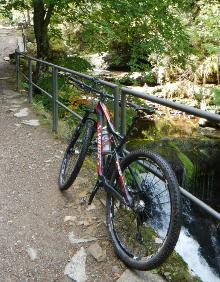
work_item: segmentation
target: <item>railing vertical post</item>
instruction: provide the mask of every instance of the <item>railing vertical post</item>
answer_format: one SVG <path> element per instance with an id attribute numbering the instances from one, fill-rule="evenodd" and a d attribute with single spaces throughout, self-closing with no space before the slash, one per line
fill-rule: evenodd
<path id="1" fill-rule="evenodd" d="M 32 61 L 29 57 L 28 62 L 28 81 L 29 85 L 28 92 L 28 99 L 29 103 L 32 103 L 33 90 L 32 79 Z"/>
<path id="2" fill-rule="evenodd" d="M 52 105 L 53 123 L 53 129 L 51 129 L 55 132 L 57 132 L 58 128 L 58 106 L 57 102 L 58 96 L 58 69 L 54 66 L 53 65 L 52 72 Z"/>
<path id="3" fill-rule="evenodd" d="M 119 128 L 119 88 L 117 85 L 114 89 L 114 125 L 117 131 Z"/>
<path id="4" fill-rule="evenodd" d="M 20 56 L 16 50 L 15 52 L 16 68 L 16 88 L 18 92 L 20 88 L 20 75 L 19 71 L 20 65 Z"/>
<path id="5" fill-rule="evenodd" d="M 126 93 L 122 91 L 121 92 L 121 134 L 124 135 L 126 134 Z"/>

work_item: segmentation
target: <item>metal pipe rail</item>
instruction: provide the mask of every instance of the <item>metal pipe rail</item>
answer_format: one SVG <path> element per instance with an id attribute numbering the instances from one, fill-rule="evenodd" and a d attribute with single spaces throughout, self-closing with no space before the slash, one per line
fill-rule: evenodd
<path id="1" fill-rule="evenodd" d="M 82 79 L 86 79 L 90 81 L 94 81 L 94 77 L 81 73 L 38 59 L 23 53 L 17 50 L 15 51 L 16 63 L 16 73 L 17 89 L 19 89 L 21 76 L 23 76 L 28 82 L 29 87 L 28 92 L 28 99 L 30 103 L 32 102 L 33 86 L 52 99 L 53 130 L 56 132 L 58 127 L 58 106 L 59 106 L 70 112 L 72 115 L 81 120 L 82 118 L 79 114 L 69 108 L 59 101 L 58 92 L 58 76 L 60 75 L 59 71 L 69 74 L 69 77 L 72 81 L 81 83 L 81 86 L 89 87 L 90 92 L 96 92 L 98 95 L 101 92 L 78 80 L 74 77 L 78 77 Z M 127 100 L 127 96 L 137 97 L 145 100 L 181 111 L 190 114 L 207 119 L 208 120 L 220 124 L 220 115 L 215 114 L 171 101 L 153 96 L 137 91 L 132 90 L 124 87 L 119 92 L 119 86 L 115 84 L 99 79 L 95 79 L 98 84 L 106 86 L 113 90 L 114 94 L 113 98 L 114 100 L 114 124 L 117 130 L 119 129 L 119 117 L 121 117 L 121 133 L 126 134 L 126 106 L 130 104 Z M 52 93 L 49 93 L 36 84 L 32 80 L 32 62 L 38 62 L 52 68 Z M 202 201 L 181 187 L 180 188 L 181 193 L 186 197 L 203 209 L 209 214 L 219 220 L 220 220 L 220 214 Z M 20 71 L 20 58 L 22 57 L 28 61 L 28 77 Z M 109 96 L 112 100 L 112 96 L 105 93 Z M 119 105 L 121 108 L 121 113 L 119 110 Z M 120 95 L 122 99 L 119 99 Z"/>
<path id="2" fill-rule="evenodd" d="M 210 121 L 215 123 L 220 124 L 220 115 L 215 114 L 207 111 L 205 111 L 189 106 L 178 103 L 154 96 L 148 95 L 142 92 L 136 91 L 127 88 L 123 88 L 122 87 L 121 92 L 122 98 L 121 96 L 122 104 L 123 104 L 121 108 L 122 114 L 122 118 L 121 123 L 122 133 L 125 134 L 126 132 L 126 108 L 125 106 L 127 102 L 126 99 L 127 95 L 128 95 L 150 101 L 157 104 L 163 105 L 167 107 L 175 109 L 195 116 L 204 118 Z"/>
<path id="3" fill-rule="evenodd" d="M 58 126 L 58 105 L 73 114 L 78 120 L 83 118 L 75 112 L 66 107 L 64 104 L 59 101 L 58 92 L 58 81 L 59 71 L 62 72 L 70 74 L 68 75 L 73 75 L 83 79 L 86 79 L 93 82 L 94 78 L 93 77 L 70 69 L 53 64 L 43 60 L 39 59 L 18 51 L 19 50 L 15 50 L 16 66 L 16 73 L 17 89 L 21 88 L 20 87 L 20 76 L 25 76 L 20 70 L 20 58 L 22 57 L 28 60 L 28 78 L 26 75 L 25 77 L 28 82 L 29 86 L 28 93 L 28 98 L 29 102 L 33 102 L 32 101 L 33 86 L 39 90 L 44 94 L 52 98 L 52 103 L 53 107 L 52 111 L 53 119 L 53 131 L 57 132 Z M 52 92 L 51 94 L 46 91 L 40 87 L 32 81 L 32 62 L 37 62 L 48 67 L 52 68 Z M 100 79 L 96 79 L 99 85 L 107 86 L 109 88 L 113 90 L 114 98 L 114 125 L 117 130 L 119 129 L 119 86 L 110 82 L 105 81 Z"/>

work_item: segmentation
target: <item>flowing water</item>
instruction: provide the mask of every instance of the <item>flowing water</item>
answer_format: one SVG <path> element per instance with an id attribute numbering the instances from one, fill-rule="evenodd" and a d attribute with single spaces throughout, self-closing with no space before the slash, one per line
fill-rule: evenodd
<path id="1" fill-rule="evenodd" d="M 139 123 L 139 131 L 133 136 L 128 146 L 132 149 L 142 146 L 146 147 L 158 152 L 166 158 L 172 166 L 177 176 L 180 185 L 197 197 L 211 206 L 220 213 L 220 139 L 208 139 L 198 135 L 194 138 L 184 137 L 178 138 L 175 133 L 175 138 L 170 137 L 154 139 L 153 138 L 143 139 L 146 135 L 146 130 L 145 123 Z M 183 200 L 183 225 L 179 240 L 177 245 L 176 250 L 183 258 L 187 263 L 190 269 L 205 282 L 215 282 L 220 281 L 220 223 L 197 206 L 185 198 Z M 148 125 L 147 130 L 150 130 Z"/>

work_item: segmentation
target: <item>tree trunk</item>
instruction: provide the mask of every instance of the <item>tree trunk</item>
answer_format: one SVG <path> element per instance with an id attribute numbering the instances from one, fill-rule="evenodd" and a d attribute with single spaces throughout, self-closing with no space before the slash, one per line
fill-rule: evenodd
<path id="1" fill-rule="evenodd" d="M 43 0 L 33 0 L 34 15 L 33 16 L 34 29 L 37 46 L 37 57 L 41 59 L 46 59 L 48 56 L 50 52 L 49 42 L 48 35 L 48 28 L 52 14 L 53 14 L 54 6 L 55 5 L 51 4 L 47 6 L 45 5 Z M 40 65 L 41 64 L 37 63 L 34 77 L 36 82 L 39 77 L 40 71 Z"/>
<path id="2" fill-rule="evenodd" d="M 31 24 L 30 10 L 28 8 L 27 11 L 27 23 L 29 27 Z"/>

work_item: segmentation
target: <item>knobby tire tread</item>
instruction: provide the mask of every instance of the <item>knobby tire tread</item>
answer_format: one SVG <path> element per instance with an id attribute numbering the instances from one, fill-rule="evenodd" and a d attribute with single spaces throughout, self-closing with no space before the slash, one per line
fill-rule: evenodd
<path id="1" fill-rule="evenodd" d="M 61 166 L 58 183 L 59 188 L 61 191 L 66 190 L 72 185 L 76 178 L 79 173 L 85 159 L 90 144 L 95 130 L 94 123 L 92 120 L 88 120 L 84 126 L 87 126 L 87 128 L 83 144 L 77 160 L 74 166 L 74 168 L 70 176 L 65 182 L 66 183 L 61 183 L 61 173 L 62 165 Z M 75 132 L 74 132 L 70 142 L 65 152 L 62 162 L 63 165 L 63 163 L 70 148 L 74 146 L 78 138 L 77 137 L 74 141 L 74 136 Z"/>
<path id="2" fill-rule="evenodd" d="M 161 250 L 154 257 L 150 259 L 146 262 L 136 260 L 128 256 L 120 246 L 116 239 L 110 226 L 111 216 L 110 217 L 111 209 L 111 195 L 107 194 L 106 211 L 106 217 L 107 221 L 108 231 L 116 253 L 119 258 L 127 265 L 132 268 L 140 270 L 150 270 L 155 268 L 162 264 L 172 253 L 178 240 L 181 226 L 181 201 L 178 182 L 177 182 L 175 174 L 170 166 L 161 156 L 156 153 L 149 151 L 143 150 L 139 150 L 133 152 L 129 154 L 122 160 L 121 164 L 122 172 L 126 164 L 130 163 L 136 159 L 141 155 L 148 157 L 155 161 L 163 172 L 166 178 L 169 179 L 169 184 L 171 192 L 171 198 L 173 210 L 171 214 L 171 220 L 169 229 L 166 241 Z M 115 170 L 112 175 L 111 182 L 112 186 L 115 177 L 117 177 L 117 171 Z"/>

